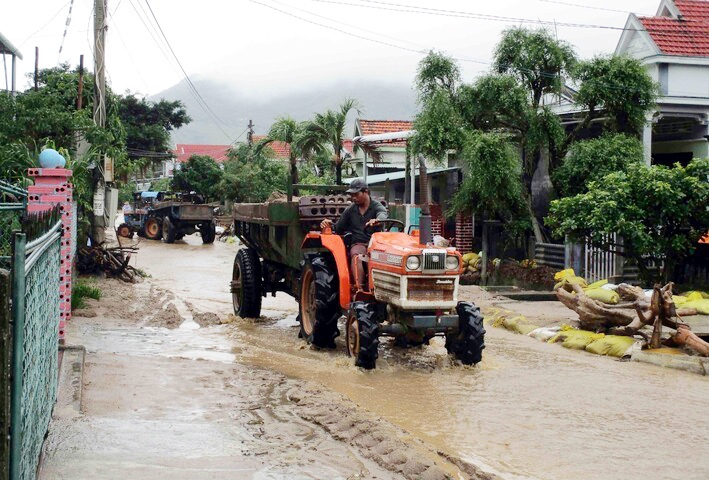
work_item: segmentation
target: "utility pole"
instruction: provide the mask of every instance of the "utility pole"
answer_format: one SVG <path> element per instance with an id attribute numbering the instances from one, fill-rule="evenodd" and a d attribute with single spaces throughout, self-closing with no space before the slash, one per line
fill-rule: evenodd
<path id="1" fill-rule="evenodd" d="M 249 121 L 247 135 L 247 142 L 249 147 L 252 147 L 253 143 L 253 126 L 254 126 L 251 119 Z"/>
<path id="2" fill-rule="evenodd" d="M 79 70 L 78 87 L 77 106 L 77 110 L 81 110 L 83 106 L 82 98 L 83 96 L 83 91 L 84 69 L 84 56 L 83 53 L 80 57 Z"/>
<path id="3" fill-rule="evenodd" d="M 94 9 L 95 13 L 94 22 L 94 67 L 95 71 L 94 102 L 93 118 L 96 125 L 102 128 L 105 127 L 106 119 L 105 84 L 105 38 L 106 26 L 105 17 L 107 0 L 94 0 Z M 94 185 L 92 235 L 94 241 L 97 245 L 105 240 L 104 229 L 106 225 L 105 214 L 105 204 L 104 153 L 100 151 L 94 171 Z"/>

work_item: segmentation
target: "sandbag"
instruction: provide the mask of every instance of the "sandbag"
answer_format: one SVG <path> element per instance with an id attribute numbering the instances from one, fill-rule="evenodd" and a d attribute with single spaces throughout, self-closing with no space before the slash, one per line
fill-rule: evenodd
<path id="1" fill-rule="evenodd" d="M 616 304 L 619 302 L 620 298 L 619 294 L 614 291 L 601 288 L 596 288 L 592 289 L 586 289 L 585 293 L 588 297 L 602 302 L 608 304 Z"/>
<path id="2" fill-rule="evenodd" d="M 547 341 L 550 343 L 561 343 L 565 348 L 578 349 L 585 349 L 585 347 L 593 341 L 604 337 L 604 333 L 596 333 L 584 330 L 580 330 L 567 326 L 562 326 L 562 330 Z"/>
<path id="3" fill-rule="evenodd" d="M 558 290 L 556 289 L 563 288 L 569 292 L 573 292 L 571 285 L 578 285 L 582 288 L 586 288 L 588 286 L 584 278 L 577 276 L 566 276 L 560 281 L 554 285 L 553 290 Z"/>
<path id="4" fill-rule="evenodd" d="M 591 353 L 602 355 L 607 355 L 619 358 L 623 357 L 628 350 L 632 347 L 635 342 L 635 338 L 627 336 L 607 335 L 602 338 L 594 340 L 586 346 L 585 350 Z"/>
<path id="5" fill-rule="evenodd" d="M 592 289 L 599 288 L 608 283 L 608 280 L 606 279 L 602 279 L 604 280 L 599 280 L 590 284 L 585 288 L 587 289 Z"/>
<path id="6" fill-rule="evenodd" d="M 554 278 L 554 280 L 558 282 L 559 281 L 566 277 L 571 276 L 577 276 L 572 268 L 568 268 L 570 269 L 565 269 L 555 273 Z"/>
<path id="7" fill-rule="evenodd" d="M 709 315 L 709 299 L 702 299 L 700 300 L 694 300 L 685 302 L 681 306 L 684 310 L 689 308 L 696 309 L 699 314 Z"/>
<path id="8" fill-rule="evenodd" d="M 522 315 L 517 315 L 519 316 L 509 318 L 505 317 L 502 318 L 502 325 L 508 330 L 512 331 L 526 335 L 530 332 L 540 327 L 538 326 L 529 324 L 527 319 Z"/>

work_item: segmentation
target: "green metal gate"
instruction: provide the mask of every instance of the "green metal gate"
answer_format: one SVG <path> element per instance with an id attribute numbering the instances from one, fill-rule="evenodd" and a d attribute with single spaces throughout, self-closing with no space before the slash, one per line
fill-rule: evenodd
<path id="1" fill-rule="evenodd" d="M 42 444 L 48 428 L 57 393 L 58 363 L 59 293 L 61 224 L 60 211 L 56 208 L 46 213 L 35 215 L 26 215 L 23 208 L 17 218 L 13 218 L 8 222 L 12 227 L 10 255 L 4 255 L 7 251 L 7 236 L 4 223 L 0 228 L 0 260 L 10 267 L 11 287 L 11 318 L 8 326 L 1 332 L 5 338 L 9 329 L 11 333 L 10 352 L 10 398 L 9 405 L 10 421 L 4 420 L 3 425 L 9 428 L 9 472 L 0 480 L 30 480 L 36 478 Z M 7 393 L 7 375 L 0 380 L 3 385 L 3 394 Z M 0 184 L 0 191 L 7 192 L 7 186 Z M 18 212 L 7 204 L 7 211 Z M 21 229 L 15 229 L 18 221 Z"/>

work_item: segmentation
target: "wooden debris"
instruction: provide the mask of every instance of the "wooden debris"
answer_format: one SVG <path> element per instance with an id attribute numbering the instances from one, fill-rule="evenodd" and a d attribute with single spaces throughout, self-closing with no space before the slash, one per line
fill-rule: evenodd
<path id="1" fill-rule="evenodd" d="M 579 325 L 581 329 L 611 334 L 632 336 L 639 335 L 647 339 L 649 348 L 661 348 L 663 343 L 675 346 L 685 346 L 702 355 L 709 356 L 709 344 L 693 333 L 688 325 L 682 321 L 681 315 L 697 314 L 695 309 L 677 309 L 672 298 L 672 289 L 674 285 L 670 282 L 664 286 L 655 285 L 652 296 L 648 298 L 642 289 L 621 283 L 616 290 L 624 302 L 616 305 L 606 304 L 588 297 L 580 285 L 568 285 L 572 292 L 562 287 L 556 290 L 557 298 L 565 305 L 579 315 Z M 677 331 L 662 342 L 662 327 L 670 328 Z M 649 336 L 640 329 L 647 326 L 652 327 L 652 334 Z"/>
<path id="2" fill-rule="evenodd" d="M 139 250 L 135 247 L 109 247 L 102 244 L 95 246 L 83 246 L 78 248 L 76 264 L 79 272 L 84 273 L 98 273 L 103 272 L 110 276 L 121 279 L 126 282 L 134 283 L 143 276 L 141 272 L 128 264 L 132 253 L 136 253 Z"/>

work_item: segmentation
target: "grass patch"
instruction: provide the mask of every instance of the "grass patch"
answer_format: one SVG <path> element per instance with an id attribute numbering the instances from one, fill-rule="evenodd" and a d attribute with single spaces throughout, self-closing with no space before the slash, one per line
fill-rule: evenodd
<path id="1" fill-rule="evenodd" d="M 79 280 L 73 286 L 71 301 L 71 307 L 72 311 L 77 309 L 86 308 L 86 298 L 90 298 L 98 300 L 102 297 L 102 291 L 98 287 L 91 283 L 85 281 Z"/>

